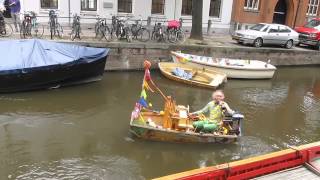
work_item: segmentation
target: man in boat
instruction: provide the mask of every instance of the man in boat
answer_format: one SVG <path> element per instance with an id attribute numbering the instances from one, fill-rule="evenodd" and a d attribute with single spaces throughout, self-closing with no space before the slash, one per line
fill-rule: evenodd
<path id="1" fill-rule="evenodd" d="M 196 130 L 199 131 L 211 132 L 217 130 L 221 127 L 223 118 L 225 113 L 233 114 L 234 112 L 224 100 L 225 96 L 222 90 L 217 90 L 212 93 L 212 101 L 209 102 L 205 107 L 198 111 L 192 113 L 189 115 L 199 115 L 209 113 L 209 118 L 206 117 L 202 120 L 194 122 L 193 125 Z"/>

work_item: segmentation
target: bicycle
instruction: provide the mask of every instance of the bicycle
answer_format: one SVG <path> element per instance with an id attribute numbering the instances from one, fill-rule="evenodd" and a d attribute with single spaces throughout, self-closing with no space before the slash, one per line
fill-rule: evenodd
<path id="1" fill-rule="evenodd" d="M 80 34 L 81 30 L 80 21 L 80 16 L 79 16 L 76 14 L 75 13 L 73 17 L 72 30 L 70 34 L 70 37 L 73 42 L 75 38 L 77 38 L 81 40 Z"/>
<path id="2" fill-rule="evenodd" d="M 3 37 L 8 37 L 12 35 L 13 33 L 13 29 L 11 25 L 6 23 L 2 12 L 0 12 L 0 36 Z"/>
<path id="3" fill-rule="evenodd" d="M 158 42 L 166 42 L 167 40 L 167 33 L 168 32 L 164 31 L 164 27 L 163 27 L 161 22 L 157 22 L 156 20 L 152 33 L 151 38 L 152 40 L 156 40 Z"/>
<path id="4" fill-rule="evenodd" d="M 126 39 L 128 43 L 132 41 L 132 38 L 129 23 L 128 25 L 128 20 L 131 18 L 119 17 L 121 18 L 116 18 L 116 35 L 118 39 Z"/>
<path id="5" fill-rule="evenodd" d="M 150 32 L 147 28 L 143 27 L 142 22 L 142 18 L 139 19 L 141 20 L 137 20 L 134 22 L 136 23 L 131 26 L 131 31 L 133 38 L 138 40 L 142 42 L 148 42 L 146 41 L 150 40 Z M 138 38 L 139 36 L 139 40 Z"/>
<path id="6" fill-rule="evenodd" d="M 185 33 L 184 33 L 182 28 L 181 27 L 181 22 L 174 20 L 170 20 L 172 21 L 168 21 L 168 28 L 167 26 L 168 38 L 169 42 L 174 43 L 178 42 L 179 43 L 183 43 L 185 40 Z"/>
<path id="7" fill-rule="evenodd" d="M 24 19 L 21 25 L 20 32 L 20 37 L 22 38 L 26 38 L 26 36 L 31 36 L 31 15 L 29 13 L 25 12 L 24 15 Z"/>
<path id="8" fill-rule="evenodd" d="M 100 18 L 98 15 L 97 20 L 97 21 L 95 25 L 95 32 L 96 38 L 100 38 L 98 39 L 100 40 L 104 38 L 108 41 L 112 40 L 111 39 L 111 36 L 109 28 L 107 25 L 106 20 L 105 18 Z"/>
<path id="9" fill-rule="evenodd" d="M 41 38 L 44 32 L 44 28 L 42 25 L 41 28 L 38 22 L 37 24 L 37 21 L 36 14 L 32 11 L 28 12 L 25 12 L 24 15 L 24 19 L 21 25 L 20 32 L 20 37 L 22 38 L 26 38 L 26 36 L 31 36 L 34 38 Z"/>
<path id="10" fill-rule="evenodd" d="M 37 17 L 35 12 L 31 11 L 31 36 L 34 38 L 41 38 L 43 36 L 44 32 L 44 27 L 42 24 L 40 27 L 40 23 L 37 22 Z"/>
<path id="11" fill-rule="evenodd" d="M 53 38 L 53 36 L 59 36 L 57 37 L 62 38 L 63 34 L 63 30 L 62 26 L 58 23 L 58 20 L 56 12 L 54 10 L 50 10 L 49 13 L 49 22 L 50 36 L 52 40 Z"/>

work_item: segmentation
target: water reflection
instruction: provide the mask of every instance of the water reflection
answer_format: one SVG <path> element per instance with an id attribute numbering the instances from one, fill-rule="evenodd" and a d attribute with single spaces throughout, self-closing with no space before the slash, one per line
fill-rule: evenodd
<path id="1" fill-rule="evenodd" d="M 132 138 L 128 132 L 129 119 L 132 108 L 138 98 L 141 88 L 143 72 L 118 72 L 106 73 L 102 82 L 54 90 L 0 95 L 0 116 L 0 179 L 34 179 L 38 178 L 59 179 L 147 179 L 168 174 L 245 158 L 286 148 L 290 145 L 298 145 L 319 140 L 320 124 L 320 76 L 318 68 L 280 68 L 272 80 L 253 81 L 231 80 L 221 88 L 225 91 L 227 101 L 231 107 L 240 111 L 247 116 L 243 124 L 244 135 L 237 143 L 228 145 L 214 144 L 183 144 L 152 142 Z M 201 109 L 210 99 L 212 90 L 192 87 L 166 79 L 158 71 L 152 71 L 153 79 L 166 94 L 174 96 L 179 104 L 190 105 L 191 111 Z M 149 92 L 148 99 L 158 109 L 162 109 L 163 101 L 160 96 L 153 96 Z"/>

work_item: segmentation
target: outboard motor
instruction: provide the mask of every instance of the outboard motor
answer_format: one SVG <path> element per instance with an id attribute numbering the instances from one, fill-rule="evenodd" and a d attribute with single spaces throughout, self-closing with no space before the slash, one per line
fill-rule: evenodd
<path id="1" fill-rule="evenodd" d="M 231 129 L 230 131 L 229 129 L 229 134 L 235 134 L 241 136 L 241 130 L 242 122 L 244 119 L 244 115 L 239 112 L 235 112 L 234 114 L 230 115 L 230 114 L 225 116 L 225 119 L 223 121 L 224 124 L 228 125 Z"/>

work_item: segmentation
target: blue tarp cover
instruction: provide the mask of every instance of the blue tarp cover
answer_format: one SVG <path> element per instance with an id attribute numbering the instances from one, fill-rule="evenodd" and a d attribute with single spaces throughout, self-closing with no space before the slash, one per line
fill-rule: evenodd
<path id="1" fill-rule="evenodd" d="M 103 48 L 95 48 L 63 43 L 58 43 L 49 41 L 34 39 L 29 40 L 18 40 L 0 41 L 0 71 L 14 70 L 31 68 L 48 66 L 53 65 L 65 64 L 74 61 L 82 61 L 91 62 L 99 59 L 107 55 L 109 49 Z"/>
<path id="2" fill-rule="evenodd" d="M 173 69 L 172 73 L 177 76 L 184 79 L 188 80 L 192 79 L 192 75 L 191 71 L 190 73 L 187 72 L 183 69 L 176 67 L 178 68 Z"/>

